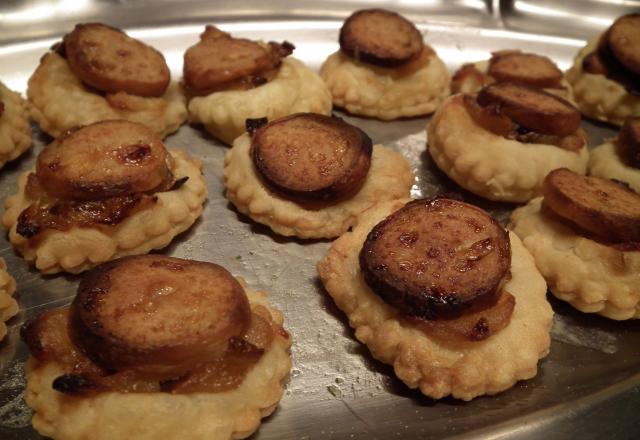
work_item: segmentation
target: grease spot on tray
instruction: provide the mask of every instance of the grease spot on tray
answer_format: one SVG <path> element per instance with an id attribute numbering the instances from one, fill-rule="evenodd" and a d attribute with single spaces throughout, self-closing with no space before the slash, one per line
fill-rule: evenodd
<path id="1" fill-rule="evenodd" d="M 579 326 L 574 323 L 569 323 L 566 317 L 556 314 L 551 333 L 552 339 L 575 346 L 597 350 L 607 354 L 613 354 L 617 352 L 618 348 L 616 343 L 617 341 L 615 335 L 603 330 Z"/>
<path id="2" fill-rule="evenodd" d="M 23 428 L 29 426 L 32 416 L 32 412 L 25 402 L 24 397 L 26 385 L 26 381 L 23 374 L 24 368 L 24 362 L 13 361 L 4 373 L 0 387 L 0 396 L 2 396 L 2 401 L 0 401 L 0 426 L 14 429 Z"/>

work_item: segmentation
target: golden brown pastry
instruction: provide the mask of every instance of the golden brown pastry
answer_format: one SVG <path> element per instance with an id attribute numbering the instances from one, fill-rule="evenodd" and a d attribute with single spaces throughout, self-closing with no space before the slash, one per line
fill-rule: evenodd
<path id="1" fill-rule="evenodd" d="M 640 192 L 640 117 L 635 117 L 627 120 L 622 127 L 619 135 L 615 138 L 609 139 L 591 151 L 589 159 L 589 174 L 599 177 L 618 180 L 626 183 L 637 192 Z"/>
<path id="2" fill-rule="evenodd" d="M 476 96 L 459 94 L 448 99 L 435 114 L 428 126 L 428 151 L 438 167 L 463 188 L 488 199 L 523 203 L 538 194 L 543 180 L 549 171 L 561 167 L 566 167 L 585 174 L 588 158 L 585 133 L 580 127 L 580 114 L 569 102 L 542 90 L 507 82 L 486 85 Z"/>
<path id="3" fill-rule="evenodd" d="M 10 90 L 0 81 L 0 168 L 10 161 L 15 159 L 27 150 L 32 145 L 32 136 L 26 101 L 16 92 Z"/>
<path id="4" fill-rule="evenodd" d="M 640 42 L 640 14 L 633 13 L 618 18 L 604 33 L 590 41 L 578 54 L 571 69 L 566 74 L 567 80 L 571 83 L 577 105 L 586 116 L 620 126 L 630 117 L 640 116 Z"/>
<path id="5" fill-rule="evenodd" d="M 192 97 L 189 103 L 190 122 L 203 124 L 206 130 L 229 145 L 244 132 L 246 119 L 267 117 L 273 119 L 299 112 L 309 112 L 329 114 L 331 110 L 331 97 L 320 77 L 298 60 L 287 58 L 295 48 L 291 43 L 264 42 L 235 38 L 213 26 L 206 26 L 199 42 L 186 51 L 184 57 L 184 82 L 187 93 Z"/>
<path id="6" fill-rule="evenodd" d="M 29 99 L 31 116 L 45 132 L 55 138 L 70 129 L 102 120 L 121 119 L 142 123 L 163 137 L 177 130 L 187 117 L 184 97 L 176 84 L 170 84 L 170 72 L 162 54 L 148 45 L 130 37 L 120 30 L 100 23 L 79 24 L 46 54 L 41 59 L 39 65 L 29 80 L 27 94 Z"/>
<path id="7" fill-rule="evenodd" d="M 321 68 L 321 74 L 331 93 L 334 105 L 345 109 L 352 114 L 372 117 L 385 120 L 416 116 L 432 113 L 449 94 L 450 77 L 444 64 L 432 48 L 424 43 L 420 32 L 413 23 L 396 13 L 381 9 L 365 9 L 354 12 L 344 23 L 340 32 L 340 50 L 329 56 Z"/>
<path id="8" fill-rule="evenodd" d="M 558 169 L 548 175 L 543 185 L 543 197 L 533 199 L 525 206 L 514 210 L 511 220 L 512 227 L 535 258 L 536 264 L 546 280 L 552 293 L 560 299 L 567 301 L 580 311 L 599 314 L 615 320 L 637 319 L 640 315 L 640 196 L 623 184 L 602 178 L 582 176 L 565 169 Z"/>
<path id="9" fill-rule="evenodd" d="M 318 272 L 325 287 L 340 309 L 346 313 L 357 339 L 366 344 L 374 357 L 393 366 L 396 375 L 411 388 L 419 388 L 422 393 L 433 398 L 448 396 L 468 400 L 483 394 L 495 394 L 513 386 L 517 381 L 535 376 L 538 360 L 549 352 L 552 311 L 546 299 L 546 286 L 531 257 L 515 234 L 510 234 L 485 212 L 474 206 L 448 199 L 398 200 L 381 203 L 364 212 L 356 226 L 333 243 L 327 255 L 318 265 Z"/>
<path id="10" fill-rule="evenodd" d="M 4 259 L 0 258 L 0 340 L 4 338 L 7 333 L 7 328 L 5 322 L 18 313 L 19 307 L 13 296 L 16 289 L 16 283 L 14 278 L 8 273 L 6 264 Z"/>
<path id="11" fill-rule="evenodd" d="M 267 225 L 278 234 L 303 238 L 330 238 L 338 236 L 353 225 L 358 215 L 378 201 L 407 197 L 415 178 L 405 158 L 399 153 L 380 145 L 372 146 L 372 141 L 363 131 L 338 118 L 308 113 L 300 113 L 267 123 L 266 119 L 247 121 L 249 132 L 235 140 L 233 148 L 226 154 L 224 173 L 225 195 L 239 210 L 257 222 Z"/>
<path id="12" fill-rule="evenodd" d="M 269 415 L 277 406 L 291 366 L 288 354 L 291 338 L 282 326 L 282 314 L 267 303 L 266 293 L 253 291 L 217 264 L 153 255 L 122 258 L 99 266 L 86 274 L 80 282 L 77 296 L 69 308 L 50 310 L 30 320 L 21 331 L 31 355 L 27 364 L 27 403 L 34 411 L 33 426 L 46 437 L 71 439 L 154 438 L 179 439 L 188 433 L 189 438 L 222 440 L 247 437 L 259 427 L 261 417 Z"/>
<path id="13" fill-rule="evenodd" d="M 167 151 L 158 135 L 143 125 L 122 120 L 99 122 L 68 132 L 44 148 L 37 158 L 35 170 L 23 173 L 18 180 L 18 192 L 5 201 L 6 212 L 3 217 L 3 224 L 9 231 L 9 240 L 27 261 L 34 263 L 39 270 L 46 273 L 67 272 L 78 273 L 105 261 L 126 255 L 143 253 L 166 246 L 177 235 L 190 227 L 200 215 L 207 193 L 200 162 L 181 151 Z"/>

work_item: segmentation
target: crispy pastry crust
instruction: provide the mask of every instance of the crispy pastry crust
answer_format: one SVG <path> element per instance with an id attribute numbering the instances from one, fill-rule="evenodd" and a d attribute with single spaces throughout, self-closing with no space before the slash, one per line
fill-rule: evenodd
<path id="1" fill-rule="evenodd" d="M 640 97 L 632 95 L 620 84 L 608 78 L 604 75 L 587 73 L 582 68 L 583 58 L 596 49 L 600 36 L 589 41 L 585 47 L 579 51 L 572 67 L 567 72 L 565 76 L 572 86 L 575 101 L 583 114 L 589 117 L 621 126 L 627 118 L 634 116 L 640 116 Z"/>
<path id="2" fill-rule="evenodd" d="M 640 319 L 640 251 L 623 251 L 610 246 L 606 246 L 579 234 L 566 225 L 541 212 L 542 197 L 531 200 L 527 205 L 514 210 L 511 219 L 511 227 L 534 257 L 536 265 L 546 280 L 552 293 L 558 298 L 568 302 L 580 311 L 588 313 L 596 313 L 615 320 Z"/>
<path id="3" fill-rule="evenodd" d="M 121 92 L 117 94 L 104 96 L 88 90 L 72 72 L 66 60 L 55 52 L 48 52 L 41 60 L 40 64 L 29 80 L 27 94 L 29 99 L 31 117 L 40 125 L 41 129 L 53 137 L 57 137 L 70 128 L 108 119 L 123 119 L 142 123 L 164 137 L 177 130 L 187 117 L 185 99 L 176 83 L 170 85 L 168 89 L 162 97 L 143 97 L 131 95 Z"/>
<path id="4" fill-rule="evenodd" d="M 0 102 L 3 104 L 4 108 L 0 115 L 0 168 L 10 161 L 15 159 L 28 149 L 32 143 L 32 135 L 26 101 L 16 92 L 10 90 L 0 81 Z"/>
<path id="5" fill-rule="evenodd" d="M 396 74 L 394 69 L 378 67 L 359 62 L 339 51 L 329 56 L 321 68 L 320 74 L 326 83 L 333 97 L 333 103 L 353 114 L 388 120 L 429 114 L 435 111 L 450 93 L 450 76 L 442 60 L 432 51 L 428 56 L 428 61 L 416 71 L 405 75 Z M 426 45 L 424 50 L 431 50 Z"/>
<path id="6" fill-rule="evenodd" d="M 245 131 L 245 120 L 266 117 L 271 120 L 300 112 L 310 112 L 328 115 L 331 111 L 331 97 L 327 88 L 319 76 L 300 61 L 292 58 L 285 58 L 275 78 L 264 85 L 248 90 L 234 90 L 215 92 L 203 97 L 193 97 L 188 104 L 190 122 L 203 124 L 206 130 L 226 144 L 230 144 Z"/>
<path id="7" fill-rule="evenodd" d="M 496 135 L 484 129 L 475 123 L 465 108 L 462 95 L 454 95 L 439 108 L 427 127 L 428 139 L 428 151 L 440 169 L 462 187 L 474 193 L 491 200 L 518 202 L 525 202 L 540 193 L 541 186 L 545 176 L 553 169 L 565 167 L 582 174 L 586 172 L 588 157 L 588 149 L 583 147 L 579 152 L 569 151 L 552 145 L 523 143 Z"/>
<path id="8" fill-rule="evenodd" d="M 18 193 L 5 199 L 5 210 L 2 220 L 4 227 L 9 230 L 9 240 L 28 262 L 33 262 L 39 271 L 49 274 L 63 271 L 74 273 L 78 273 L 104 262 L 126 255 L 141 254 L 167 246 L 175 236 L 189 228 L 199 217 L 203 209 L 202 205 L 207 196 L 207 190 L 204 178 L 201 173 L 202 166 L 200 161 L 193 158 L 183 151 L 171 151 L 175 161 L 174 173 L 178 178 L 188 176 L 186 183 L 176 190 L 156 193 L 158 200 L 152 207 L 137 212 L 111 229 L 85 228 L 75 227 L 67 231 L 52 230 L 43 232 L 45 236 L 34 246 L 25 238 L 16 232 L 17 221 L 20 214 L 30 203 L 25 197 L 25 187 L 29 172 L 25 172 L 18 178 Z"/>
<path id="9" fill-rule="evenodd" d="M 276 333 L 272 345 L 248 374 L 241 385 L 234 390 L 216 393 L 171 394 L 167 393 L 128 393 L 107 392 L 88 397 L 75 397 L 62 394 L 52 389 L 51 382 L 64 372 L 59 365 L 53 362 L 35 370 L 32 357 L 27 364 L 27 382 L 26 401 L 35 412 L 32 422 L 36 430 L 42 435 L 53 438 L 76 439 L 92 438 L 98 440 L 135 438 L 140 439 L 178 439 L 182 438 L 216 440 L 238 439 L 247 437 L 257 430 L 262 418 L 272 413 L 278 405 L 291 367 L 288 351 L 292 340 Z M 249 290 L 245 282 L 239 278 L 252 305 L 261 305 L 267 308 L 276 324 L 282 325 L 283 319 L 281 312 L 269 305 L 266 293 Z"/>
<path id="10" fill-rule="evenodd" d="M 224 173 L 225 195 L 235 205 L 237 209 L 259 223 L 265 224 L 278 234 L 303 238 L 331 238 L 339 236 L 355 223 L 357 216 L 378 201 L 390 200 L 407 197 L 414 182 L 414 176 L 408 163 L 400 153 L 380 145 L 374 145 L 372 155 L 370 169 L 360 190 L 350 198 L 319 209 L 307 209 L 296 203 L 275 194 L 265 186 L 256 174 L 250 154 L 250 137 L 246 134 L 236 139 L 232 149 L 228 151 L 225 157 Z"/>
<path id="11" fill-rule="evenodd" d="M 432 338 L 398 315 L 396 310 L 381 300 L 365 283 L 358 262 L 358 254 L 367 234 L 374 225 L 405 204 L 409 200 L 398 200 L 379 204 L 360 215 L 358 225 L 334 242 L 325 258 L 318 265 L 318 272 L 325 287 L 336 303 L 346 314 L 358 340 L 366 344 L 375 358 L 393 366 L 396 375 L 411 388 L 419 388 L 422 393 L 433 398 L 441 398 L 449 395 L 466 401 L 483 394 L 496 394 L 513 386 L 517 381 L 534 377 L 537 371 L 537 361 L 548 353 L 553 312 L 546 299 L 546 286 L 531 257 L 515 234 L 510 234 L 512 252 L 511 279 L 503 288 L 517 298 L 509 326 L 484 341 L 448 343 Z"/>
<path id="12" fill-rule="evenodd" d="M 18 311 L 19 307 L 13 296 L 16 289 L 16 284 L 15 280 L 8 272 L 4 259 L 0 258 L 0 341 L 7 333 L 7 328 L 5 322 L 15 315 Z"/>
<path id="13" fill-rule="evenodd" d="M 593 149 L 590 154 L 589 163 L 589 174 L 595 176 L 623 181 L 629 184 L 631 188 L 640 193 L 640 169 L 632 167 L 624 162 L 616 150 L 615 140 L 610 140 Z"/>

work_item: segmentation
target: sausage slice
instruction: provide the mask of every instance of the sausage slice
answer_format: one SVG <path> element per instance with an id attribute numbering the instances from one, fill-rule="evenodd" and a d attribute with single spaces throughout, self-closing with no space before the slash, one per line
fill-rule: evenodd
<path id="1" fill-rule="evenodd" d="M 49 194 L 64 199 L 87 200 L 95 200 L 153 190 L 171 179 L 171 158 L 158 135 L 143 125 L 123 120 L 109 120 L 91 124 L 65 134 L 50 144 L 39 154 L 36 164 L 36 175 L 41 184 Z"/>
<path id="2" fill-rule="evenodd" d="M 96 267 L 83 277 L 71 309 L 74 341 L 86 351 L 94 361 L 109 368 L 135 367 L 141 369 L 164 369 L 213 359 L 226 350 L 230 338 L 242 335 L 250 323 L 251 312 L 247 297 L 242 287 L 230 273 L 216 264 L 186 260 L 156 255 L 141 255 L 122 258 Z"/>
<path id="3" fill-rule="evenodd" d="M 596 177 L 580 175 L 565 168 L 561 168 L 553 171 L 547 175 L 543 184 L 544 204 L 559 216 L 569 220 L 586 230 L 610 241 L 617 242 L 635 242 L 640 241 L 640 195 L 624 185 L 611 180 Z"/>
<path id="4" fill-rule="evenodd" d="M 206 26 L 204 33 L 200 35 L 201 40 L 185 52 L 183 69 L 185 86 L 191 95 L 206 95 L 216 91 L 234 89 L 249 89 L 265 83 L 275 76 L 283 58 L 293 53 L 294 47 L 291 43 L 285 42 L 281 44 L 273 42 L 263 44 L 246 39 L 237 39 L 213 26 Z"/>
<path id="5" fill-rule="evenodd" d="M 475 206 L 449 199 L 424 199 L 410 202 L 375 226 L 369 234 L 360 253 L 360 266 L 367 284 L 385 301 L 406 315 L 429 320 L 455 318 L 471 308 L 481 308 L 493 303 L 497 298 L 501 284 L 509 272 L 511 257 L 509 238 L 504 228 L 486 212 Z"/>
<path id="6" fill-rule="evenodd" d="M 333 201 L 354 193 L 362 186 L 369 170 L 372 151 L 372 141 L 362 130 L 345 122 L 341 119 L 317 114 L 299 113 L 277 120 L 262 126 L 255 131 L 252 140 L 251 153 L 257 172 L 269 186 L 287 195 L 301 197 L 305 199 Z"/>
<path id="7" fill-rule="evenodd" d="M 131 94 L 149 97 L 162 95 L 168 87 L 170 80 L 170 71 L 163 56 L 160 52 L 136 39 L 129 37 L 121 30 L 99 23 L 77 24 L 75 29 L 64 38 L 64 50 L 70 67 L 74 74 L 85 83 L 103 92 L 112 93 L 123 91 Z"/>
<path id="8" fill-rule="evenodd" d="M 347 18 L 341 29 L 339 37 L 339 43 L 342 51 L 357 60 L 383 67 L 396 67 L 406 63 L 419 56 L 423 49 L 424 45 L 421 34 L 414 24 L 397 13 L 382 9 L 366 9 L 357 11 Z"/>
<path id="9" fill-rule="evenodd" d="M 640 13 L 633 13 L 618 18 L 609 29 L 606 35 L 607 43 L 617 60 L 633 73 L 640 76 Z"/>
<path id="10" fill-rule="evenodd" d="M 520 125 L 530 130 L 545 134 L 560 136 L 567 136 L 573 134 L 580 126 L 580 112 L 568 102 L 544 91 L 512 83 L 497 83 L 485 87 L 478 95 L 478 103 L 482 106 L 494 105 L 499 106 L 500 111 Z"/>
<path id="11" fill-rule="evenodd" d="M 516 51 L 510 51 L 506 52 L 498 52 L 494 53 L 489 63 L 488 74 L 495 78 L 497 82 L 512 82 L 540 88 L 556 88 L 561 87 L 562 73 L 555 63 L 548 58 L 544 56 Z"/>
<path id="12" fill-rule="evenodd" d="M 627 163 L 636 168 L 640 168 L 640 117 L 633 118 L 630 118 L 626 120 L 619 134 L 617 143 L 620 153 Z"/>

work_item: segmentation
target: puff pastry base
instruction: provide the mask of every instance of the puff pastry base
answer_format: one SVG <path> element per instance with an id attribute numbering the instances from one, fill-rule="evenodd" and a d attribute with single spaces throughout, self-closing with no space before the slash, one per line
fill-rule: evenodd
<path id="1" fill-rule="evenodd" d="M 201 214 L 207 194 L 206 184 L 201 172 L 202 164 L 183 151 L 174 151 L 170 151 L 175 161 L 174 173 L 178 178 L 187 176 L 190 178 L 179 188 L 172 191 L 156 193 L 158 200 L 153 206 L 135 213 L 112 228 L 75 227 L 67 231 L 50 230 L 44 232 L 42 237 L 36 236 L 34 242 L 16 233 L 17 221 L 20 213 L 30 205 L 30 201 L 25 198 L 24 192 L 29 172 L 25 172 L 18 178 L 18 193 L 5 199 L 5 210 L 2 220 L 4 227 L 9 230 L 9 241 L 22 255 L 24 259 L 35 264 L 36 269 L 48 274 L 62 272 L 79 273 L 95 266 L 100 263 L 128 255 L 141 254 L 167 246 L 175 236 L 189 228 Z"/>
<path id="2" fill-rule="evenodd" d="M 276 194 L 267 188 L 256 173 L 250 154 L 251 141 L 246 133 L 235 141 L 232 149 L 227 152 L 224 163 L 224 173 L 225 195 L 236 207 L 240 212 L 250 217 L 255 221 L 266 225 L 280 235 L 304 238 L 331 238 L 339 236 L 355 223 L 358 215 L 379 201 L 390 200 L 407 197 L 415 179 L 408 162 L 400 153 L 380 145 L 375 145 L 373 149 L 370 168 L 365 181 L 359 192 L 350 198 L 319 209 L 308 209 Z"/>
<path id="3" fill-rule="evenodd" d="M 300 112 L 310 112 L 329 115 L 332 107 L 330 94 L 321 78 L 314 72 L 300 61 L 292 58 L 285 58 L 275 78 L 264 85 L 248 90 L 236 90 L 216 92 L 206 96 L 192 98 L 188 104 L 190 122 L 203 124 L 206 130 L 226 144 L 230 144 L 245 131 L 245 119 L 266 117 L 271 120 Z"/>
<path id="4" fill-rule="evenodd" d="M 332 95 L 334 105 L 345 109 L 352 114 L 387 120 L 424 115 L 434 112 L 450 93 L 450 76 L 442 60 L 433 52 L 424 66 L 414 72 L 404 75 L 399 75 L 392 69 L 378 67 L 359 62 L 338 51 L 328 57 L 322 66 L 320 72 Z"/>
<path id="5" fill-rule="evenodd" d="M 577 309 L 586 313 L 596 313 L 615 320 L 640 319 L 640 251 L 622 251 L 599 243 L 576 233 L 568 226 L 541 212 L 542 197 L 531 200 L 527 205 L 514 210 L 511 219 L 511 228 L 522 240 L 525 246 L 534 257 L 536 265 L 546 280 L 552 293 L 560 299 L 568 302 Z"/>
<path id="6" fill-rule="evenodd" d="M 620 126 L 631 116 L 640 116 L 640 96 L 635 96 L 626 91 L 624 87 L 603 75 L 592 74 L 582 71 L 582 62 L 584 57 L 595 50 L 600 37 L 596 37 L 588 42 L 586 46 L 579 51 L 572 67 L 567 71 L 565 76 L 572 85 L 575 101 L 583 114 L 592 118 Z"/>
<path id="7" fill-rule="evenodd" d="M 510 233 L 512 253 L 512 279 L 503 287 L 517 299 L 509 326 L 484 341 L 448 343 L 431 337 L 400 317 L 395 309 L 384 302 L 367 285 L 360 270 L 358 255 L 369 231 L 379 222 L 404 205 L 409 200 L 398 200 L 377 205 L 360 216 L 358 225 L 334 242 L 325 258 L 318 265 L 318 271 L 325 288 L 341 310 L 345 312 L 358 340 L 367 345 L 374 358 L 392 365 L 397 376 L 410 388 L 419 388 L 422 393 L 433 398 L 441 398 L 449 395 L 467 401 L 484 394 L 496 394 L 513 386 L 517 381 L 534 377 L 537 371 L 537 361 L 548 353 L 553 312 L 546 298 L 546 286 L 531 257 L 515 234 Z"/>
<path id="8" fill-rule="evenodd" d="M 640 192 L 640 169 L 632 167 L 624 162 L 616 150 L 615 141 L 611 140 L 595 148 L 590 152 L 589 165 L 589 175 L 611 179 L 616 179 L 628 183 L 636 192 Z"/>
<path id="9" fill-rule="evenodd" d="M 0 117 L 0 168 L 10 161 L 15 159 L 27 150 L 32 145 L 32 135 L 26 101 L 16 92 L 10 90 L 0 81 L 0 101 L 4 105 L 4 109 Z"/>
<path id="10" fill-rule="evenodd" d="M 588 158 L 588 148 L 584 147 L 578 152 L 572 152 L 555 146 L 543 144 L 523 143 L 496 135 L 478 125 L 467 112 L 463 100 L 463 95 L 455 95 L 448 99 L 438 110 L 427 127 L 429 153 L 439 168 L 460 186 L 476 194 L 491 200 L 515 202 L 525 202 L 540 193 L 542 182 L 548 173 L 557 168 L 565 167 L 581 174 L 586 174 Z"/>
<path id="11" fill-rule="evenodd" d="M 18 313 L 19 307 L 13 296 L 16 289 L 16 283 L 14 278 L 8 273 L 6 264 L 4 259 L 0 258 L 0 340 L 6 336 L 7 332 L 7 328 L 5 322 Z"/>
<path id="12" fill-rule="evenodd" d="M 187 117 L 185 99 L 176 83 L 171 84 L 162 97 L 141 97 L 122 93 L 114 95 L 111 104 L 107 98 L 86 88 L 78 78 L 72 73 L 66 60 L 55 52 L 50 52 L 45 55 L 29 80 L 27 94 L 30 104 L 31 117 L 40 125 L 41 129 L 51 136 L 56 137 L 73 127 L 85 125 L 102 120 L 121 119 L 142 123 L 164 137 L 177 130 Z"/>
<path id="13" fill-rule="evenodd" d="M 88 397 L 74 397 L 65 395 L 52 389 L 51 382 L 65 372 L 54 362 L 34 370 L 33 358 L 27 362 L 27 382 L 26 401 L 35 412 L 32 421 L 34 428 L 44 436 L 59 439 L 90 439 L 100 440 L 123 439 L 191 439 L 222 440 L 246 438 L 258 429 L 262 417 L 266 417 L 274 411 L 280 399 L 291 368 L 291 363 L 288 352 L 292 340 L 276 333 L 273 342 L 239 387 L 230 391 L 215 393 L 174 394 L 162 393 L 102 393 Z M 275 323 L 282 325 L 282 313 L 268 304 L 266 293 L 251 291 L 240 278 L 252 306 L 259 304 L 268 309 Z"/>

